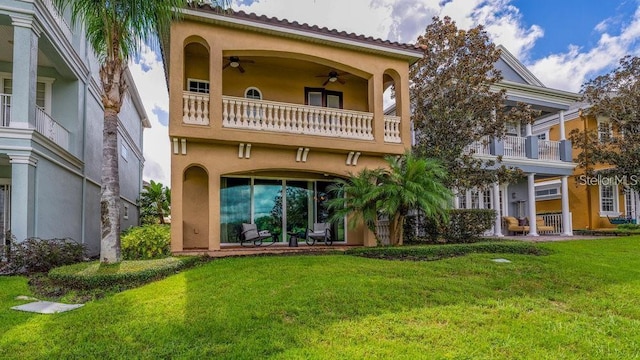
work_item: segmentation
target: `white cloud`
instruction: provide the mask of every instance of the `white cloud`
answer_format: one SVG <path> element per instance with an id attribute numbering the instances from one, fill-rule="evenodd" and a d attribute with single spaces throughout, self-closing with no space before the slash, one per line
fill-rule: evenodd
<path id="1" fill-rule="evenodd" d="M 272 0 L 257 0 L 248 5 L 243 0 L 235 0 L 234 9 L 315 25 L 401 42 L 414 42 L 430 22 L 433 16 L 450 16 L 460 28 L 470 28 L 482 23 L 494 42 L 502 44 L 526 65 L 548 87 L 577 91 L 585 80 L 611 68 L 624 54 L 640 55 L 640 12 L 636 12 L 632 20 L 625 25 L 618 19 L 604 19 L 593 29 L 602 36 L 593 49 L 585 49 L 569 44 L 566 52 L 550 55 L 541 59 L 530 59 L 530 51 L 544 35 L 544 30 L 537 25 L 525 26 L 519 9 L 512 4 L 512 0 L 301 0 L 292 1 Z M 137 63 L 133 61 L 130 67 L 153 127 L 145 131 L 144 155 L 146 159 L 144 178 L 170 184 L 170 146 L 167 127 L 161 124 L 153 109 L 159 109 L 168 113 L 168 98 L 163 68 L 155 52 L 146 47 Z M 623 28 L 619 35 L 611 35 L 606 31 L 613 31 Z"/>
<path id="2" fill-rule="evenodd" d="M 139 58 L 129 64 L 131 72 L 151 123 L 152 127 L 144 130 L 144 151 L 145 163 L 143 179 L 158 181 L 166 185 L 170 185 L 170 145 L 168 135 L 168 128 L 160 123 L 160 120 L 153 109 L 160 109 L 168 113 L 168 95 L 162 62 L 151 48 L 145 46 Z"/>
<path id="3" fill-rule="evenodd" d="M 533 61 L 529 68 L 546 86 L 571 91 L 579 91 L 582 84 L 591 78 L 607 71 L 617 64 L 618 60 L 626 55 L 640 56 L 640 6 L 627 26 L 623 26 L 619 35 L 613 36 L 606 33 L 602 34 L 596 46 L 589 50 L 585 50 L 574 45 L 569 45 L 566 53 L 552 54 L 544 58 Z M 600 31 L 605 29 L 606 19 L 596 26 L 595 30 Z"/>

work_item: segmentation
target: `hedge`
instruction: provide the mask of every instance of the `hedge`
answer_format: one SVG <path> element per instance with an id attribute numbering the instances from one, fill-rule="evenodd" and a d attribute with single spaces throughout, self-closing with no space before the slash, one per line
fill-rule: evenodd
<path id="1" fill-rule="evenodd" d="M 405 223 L 405 243 L 467 243 L 477 241 L 487 230 L 491 229 L 495 222 L 496 210 L 486 209 L 452 209 L 448 211 L 448 220 L 445 224 L 441 219 L 427 218 L 423 215 L 419 215 L 408 217 Z"/>

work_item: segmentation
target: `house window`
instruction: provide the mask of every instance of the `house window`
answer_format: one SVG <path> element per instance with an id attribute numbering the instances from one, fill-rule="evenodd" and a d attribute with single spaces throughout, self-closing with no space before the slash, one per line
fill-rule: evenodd
<path id="1" fill-rule="evenodd" d="M 483 208 L 486 209 L 492 209 L 492 192 L 489 190 L 487 190 L 483 192 Z"/>
<path id="2" fill-rule="evenodd" d="M 50 112 L 47 102 L 48 92 L 47 88 L 51 85 L 52 81 L 45 82 L 39 81 L 36 84 L 36 105 L 43 110 L 48 113 Z M 8 94 L 12 94 L 12 79 L 10 78 L 0 79 L 2 82 L 2 89 L 1 93 Z"/>
<path id="3" fill-rule="evenodd" d="M 121 157 L 126 161 L 128 161 L 128 149 L 125 144 L 122 144 L 121 147 Z"/>
<path id="4" fill-rule="evenodd" d="M 254 87 L 250 87 L 245 90 L 245 98 L 249 99 L 258 100 L 262 100 L 262 95 L 259 89 Z"/>
<path id="5" fill-rule="evenodd" d="M 535 194 L 536 200 L 542 200 L 540 201 L 546 200 L 559 199 L 561 196 L 561 185 L 560 180 L 549 180 L 551 181 L 540 182 L 535 184 Z"/>
<path id="6" fill-rule="evenodd" d="M 547 132 L 539 134 L 536 135 L 539 141 L 540 140 L 547 140 L 549 139 L 549 135 L 548 130 Z"/>
<path id="7" fill-rule="evenodd" d="M 324 88 L 313 88 L 305 87 L 305 105 L 327 107 L 341 109 L 343 108 L 343 92 L 325 90 Z"/>
<path id="8" fill-rule="evenodd" d="M 613 181 L 610 182 L 604 181 L 599 185 L 600 201 L 600 217 L 609 216 L 619 216 L 618 201 L 617 196 L 618 192 L 617 185 L 613 184 Z"/>
<path id="9" fill-rule="evenodd" d="M 192 92 L 203 93 L 209 93 L 209 82 L 205 80 L 193 79 L 188 79 L 188 91 Z"/>
<path id="10" fill-rule="evenodd" d="M 123 218 L 126 220 L 130 219 L 129 218 L 129 207 L 128 205 L 124 205 L 123 214 Z"/>
<path id="11" fill-rule="evenodd" d="M 598 130 L 598 139 L 600 143 L 606 143 L 611 141 L 612 137 L 612 128 L 610 122 L 605 120 L 598 120 L 597 128 Z"/>
<path id="12" fill-rule="evenodd" d="M 459 201 L 458 204 L 459 209 L 465 209 L 467 208 L 466 193 L 466 191 L 458 196 Z"/>

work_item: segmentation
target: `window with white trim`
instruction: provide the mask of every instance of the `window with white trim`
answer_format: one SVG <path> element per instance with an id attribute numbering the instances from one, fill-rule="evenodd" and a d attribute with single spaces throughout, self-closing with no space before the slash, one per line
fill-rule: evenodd
<path id="1" fill-rule="evenodd" d="M 55 80 L 56 79 L 44 77 L 38 77 L 36 84 L 36 106 L 49 114 L 51 113 L 51 103 L 52 85 Z M 12 94 L 13 82 L 11 74 L 5 73 L 0 73 L 0 93 L 10 95 Z"/>
<path id="2" fill-rule="evenodd" d="M 189 78 L 188 80 L 187 78 L 188 91 L 192 92 L 203 93 L 209 93 L 209 81 L 198 79 L 193 79 Z"/>
<path id="3" fill-rule="evenodd" d="M 466 193 L 465 191 L 464 193 L 462 193 L 458 196 L 459 200 L 458 205 L 459 209 L 465 209 L 467 208 Z"/>
<path id="4" fill-rule="evenodd" d="M 602 120 L 598 119 L 597 125 L 598 135 L 598 139 L 600 143 L 606 143 L 611 141 L 613 135 L 612 131 L 612 127 L 610 122 L 606 120 Z"/>
<path id="5" fill-rule="evenodd" d="M 547 132 L 541 133 L 536 135 L 539 141 L 540 140 L 548 140 L 549 138 L 549 131 L 545 131 Z"/>
<path id="6" fill-rule="evenodd" d="M 608 182 L 604 181 L 599 185 L 600 205 L 600 217 L 609 216 L 619 216 L 618 197 L 618 190 L 617 185 L 613 183 L 613 181 Z"/>
<path id="7" fill-rule="evenodd" d="M 560 180 L 552 180 L 548 181 L 542 182 L 535 184 L 535 194 L 536 200 L 548 200 L 557 199 L 561 198 L 561 184 Z"/>
<path id="8" fill-rule="evenodd" d="M 121 157 L 126 161 L 128 161 L 128 149 L 126 145 L 124 144 L 122 144 L 121 147 Z"/>
<path id="9" fill-rule="evenodd" d="M 249 99 L 258 100 L 262 100 L 262 96 L 261 92 L 258 88 L 254 87 L 250 87 L 245 90 L 245 98 Z"/>
<path id="10" fill-rule="evenodd" d="M 123 217 L 126 221 L 129 217 L 129 207 L 128 205 L 124 205 Z"/>

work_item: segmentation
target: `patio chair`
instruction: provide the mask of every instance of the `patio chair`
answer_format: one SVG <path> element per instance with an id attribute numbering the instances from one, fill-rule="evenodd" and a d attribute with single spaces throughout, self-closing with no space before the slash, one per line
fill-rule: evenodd
<path id="1" fill-rule="evenodd" d="M 544 219 L 542 216 L 536 216 L 536 229 L 538 233 L 545 233 L 550 232 L 548 233 L 554 232 L 555 228 L 553 226 L 547 225 L 545 224 Z"/>
<path id="2" fill-rule="evenodd" d="M 518 220 L 514 217 L 508 216 L 504 216 L 503 219 L 507 226 L 507 230 L 514 233 L 514 234 L 518 233 L 522 233 L 524 236 L 524 234 L 529 232 L 529 226 L 521 225 L 520 225 Z"/>
<path id="3" fill-rule="evenodd" d="M 258 231 L 256 224 L 242 223 L 242 231 L 240 235 L 240 242 L 243 247 L 247 243 L 252 243 L 257 246 L 262 245 L 263 240 L 271 238 L 272 239 L 272 243 L 275 242 L 275 236 L 267 230 Z"/>
<path id="4" fill-rule="evenodd" d="M 311 246 L 315 244 L 316 240 L 323 240 L 325 245 L 332 245 L 331 228 L 330 223 L 314 223 L 312 229 L 307 229 L 305 236 L 307 245 Z"/>

